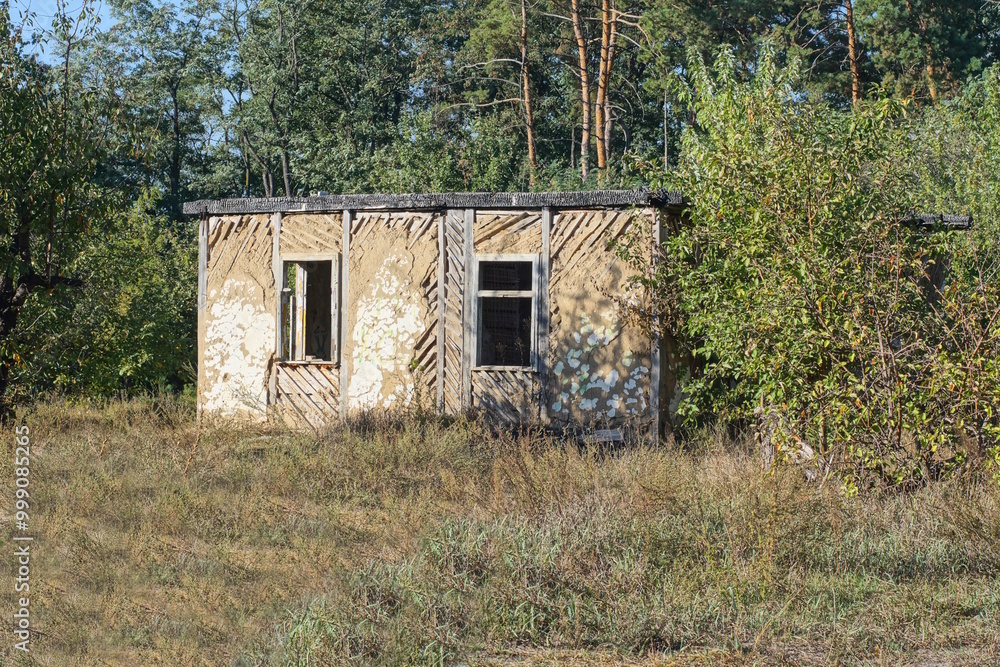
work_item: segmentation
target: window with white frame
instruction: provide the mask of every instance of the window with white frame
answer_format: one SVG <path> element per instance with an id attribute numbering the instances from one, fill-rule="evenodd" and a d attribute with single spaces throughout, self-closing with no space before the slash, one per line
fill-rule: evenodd
<path id="1" fill-rule="evenodd" d="M 287 261 L 283 262 L 283 283 L 281 291 L 281 360 L 308 362 L 313 361 L 336 362 L 339 333 L 339 279 L 339 263 L 335 258 L 324 259 Z"/>
<path id="2" fill-rule="evenodd" d="M 476 366 L 481 367 L 509 367 L 526 368 L 535 366 L 536 293 L 538 285 L 538 258 L 534 255 L 488 255 L 479 257 L 477 263 L 477 351 Z"/>

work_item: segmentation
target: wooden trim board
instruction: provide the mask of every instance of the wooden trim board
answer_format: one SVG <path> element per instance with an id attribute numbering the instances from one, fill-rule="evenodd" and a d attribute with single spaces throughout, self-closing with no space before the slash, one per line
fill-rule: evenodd
<path id="1" fill-rule="evenodd" d="M 473 363 L 473 356 L 476 345 L 475 326 L 475 303 L 476 271 L 474 249 L 474 231 L 475 209 L 465 209 L 464 216 L 464 231 L 463 236 L 465 263 L 462 328 L 463 332 L 462 394 L 461 401 L 463 412 L 472 408 L 472 393 L 471 370 Z"/>
<path id="2" fill-rule="evenodd" d="M 553 217 L 551 208 L 547 207 L 542 210 L 542 247 L 538 270 L 537 339 L 537 368 L 540 380 L 539 397 L 539 417 L 542 423 L 548 423 L 547 402 L 547 389 L 549 369 L 549 356 L 550 308 L 549 279 L 551 259 L 550 254 L 550 242 L 551 228 Z"/>
<path id="3" fill-rule="evenodd" d="M 341 296 L 340 301 L 339 333 L 340 342 L 337 353 L 340 367 L 340 386 L 341 416 L 344 421 L 348 418 L 349 359 L 345 357 L 347 346 L 348 311 L 349 293 L 350 242 L 351 231 L 354 215 L 353 210 L 344 210 L 342 218 L 341 272 L 340 281 Z"/>
<path id="4" fill-rule="evenodd" d="M 446 303 L 446 247 L 445 226 L 447 222 L 447 213 L 438 215 L 438 274 L 437 312 L 438 320 L 437 325 L 436 408 L 439 414 L 443 414 L 445 407 L 444 397 L 445 385 L 446 325 L 445 321 L 447 308 Z"/>

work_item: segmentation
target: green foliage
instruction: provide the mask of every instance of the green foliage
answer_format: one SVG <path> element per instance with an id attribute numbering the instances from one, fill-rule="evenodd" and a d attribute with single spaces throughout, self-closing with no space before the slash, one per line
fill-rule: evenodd
<path id="1" fill-rule="evenodd" d="M 165 194 L 156 204 L 175 218 L 179 216 L 182 201 L 235 189 L 228 183 L 225 154 L 212 145 L 219 139 L 212 136 L 211 121 L 223 105 L 218 89 L 221 79 L 223 43 L 219 31 L 218 1 L 212 0 L 186 0 L 176 3 L 155 3 L 148 0 L 113 0 L 110 4 L 113 24 L 97 38 L 78 66 L 91 76 L 110 78 L 122 92 L 121 110 L 127 124 L 113 138 L 118 144 L 104 164 L 104 182 L 115 188 L 128 188 L 135 199 L 147 188 L 157 188 Z"/>
<path id="2" fill-rule="evenodd" d="M 933 477 L 985 452 L 996 439 L 990 384 L 972 378 L 994 376 L 995 235 L 998 132 L 995 71 L 966 83 L 964 76 L 988 68 L 997 53 L 997 7 L 925 1 L 894 8 L 874 0 L 854 3 L 864 90 L 885 92 L 847 113 L 846 18 L 841 3 L 818 5 L 793 0 L 716 3 L 613 2 L 619 36 L 608 86 L 611 166 L 582 182 L 579 57 L 567 1 L 541 0 L 522 2 L 494 0 L 429 5 L 411 0 L 327 3 L 304 0 L 186 0 L 173 3 L 113 0 L 111 27 L 97 36 L 61 16 L 47 48 L 61 59 L 53 66 L 24 55 L 19 31 L 3 13 L 5 95 L 0 96 L 2 215 L 7 237 L 1 298 L 10 286 L 10 315 L 29 308 L 28 332 L 10 337 L 18 318 L 2 324 L 2 375 L 14 369 L 22 395 L 50 388 L 102 393 L 160 383 L 180 385 L 180 367 L 193 362 L 191 286 L 190 233 L 144 209 L 149 206 L 176 220 L 179 201 L 203 197 L 334 192 L 556 189 L 656 185 L 671 162 L 680 164 L 669 180 L 695 203 L 690 222 L 670 243 L 677 273 L 657 277 L 662 305 L 703 367 L 688 379 L 687 417 L 750 420 L 780 408 L 786 434 L 826 448 L 847 441 L 863 467 L 892 480 Z M 899 223 L 911 211 L 972 212 L 979 223 L 970 235 L 919 233 Z M 600 59 L 601 2 L 579 2 L 594 106 Z M 84 276 L 93 295 L 47 294 L 33 304 L 26 289 L 75 281 Z M 951 278 L 930 303 L 922 274 L 945 256 Z M 524 82 L 533 96 L 537 170 L 528 168 Z M 732 46 L 711 76 L 702 64 L 688 67 L 687 50 L 712 60 L 720 43 Z M 778 66 L 798 58 L 810 64 L 803 77 L 792 77 Z M 691 74 L 691 90 L 670 85 L 678 72 Z M 934 86 L 943 104 L 918 108 Z M 760 58 L 761 36 L 770 38 L 771 54 Z M 640 169 L 629 169 L 624 155 L 641 156 Z M 876 435 L 857 441 L 862 423 Z"/>
<path id="3" fill-rule="evenodd" d="M 191 382 L 196 328 L 197 242 L 190 224 L 172 228 L 165 218 L 150 213 L 156 203 L 147 195 L 114 220 L 105 243 L 87 246 L 73 266 L 85 281 L 84 290 L 55 292 L 33 301 L 25 312 L 25 321 L 31 323 L 20 331 L 13 345 L 22 361 L 18 385 L 24 390 L 56 389 L 64 393 L 97 396 L 125 391 L 180 387 Z"/>
<path id="4" fill-rule="evenodd" d="M 85 7 L 76 22 L 58 16 L 53 26 L 55 45 L 63 50 L 61 71 L 42 64 L 34 55 L 26 53 L 22 29 L 11 24 L 7 4 L 0 5 L 0 412 L 6 411 L 6 392 L 12 368 L 20 361 L 11 339 L 21 327 L 21 312 L 34 292 L 81 285 L 79 278 L 68 272 L 93 235 L 101 233 L 101 224 L 121 200 L 101 187 L 94 178 L 106 150 L 106 138 L 118 129 L 115 106 L 104 102 L 115 95 L 99 77 L 83 78 L 73 71 L 71 54 L 87 39 L 90 18 Z"/>
<path id="5" fill-rule="evenodd" d="M 995 3 L 984 3 L 977 0 L 913 0 L 903 3 L 892 0 L 858 0 L 855 4 L 855 12 L 863 44 L 869 50 L 872 68 L 869 74 L 878 84 L 902 97 L 914 96 L 919 99 L 957 96 L 967 76 L 977 73 L 989 61 L 997 46 L 997 30 L 998 8 Z"/>
<path id="6" fill-rule="evenodd" d="M 994 221 L 975 234 L 920 229 L 911 223 L 911 213 L 949 202 L 947 213 L 968 213 L 952 196 L 933 198 L 932 170 L 963 179 L 965 192 L 981 187 L 979 210 L 994 208 L 996 182 L 972 181 L 964 166 L 929 162 L 926 137 L 936 134 L 910 106 L 891 98 L 876 99 L 842 113 L 802 91 L 796 67 L 780 68 L 766 51 L 750 77 L 741 77 L 732 57 L 724 53 L 711 69 L 696 60 L 682 95 L 693 111 L 695 123 L 684 135 L 681 162 L 666 184 L 682 190 L 692 207 L 664 244 L 664 260 L 650 283 L 659 299 L 665 326 L 695 363 L 696 371 L 685 379 L 681 416 L 692 422 L 712 416 L 729 422 L 756 422 L 764 438 L 774 436 L 787 456 L 809 447 L 829 466 L 852 472 L 855 482 L 901 485 L 931 481 L 997 446 L 1000 339 L 1000 294 L 995 279 L 1000 262 Z M 964 123 L 958 110 L 940 112 L 940 122 Z M 988 94 L 980 93 L 979 109 L 989 105 Z M 943 286 L 934 277 L 938 270 L 947 274 Z M 974 136 L 983 126 L 966 129 L 964 136 Z"/>
<path id="7" fill-rule="evenodd" d="M 530 187 L 520 41 L 522 4 L 515 0 L 483 0 L 428 5 L 410 1 L 318 3 L 305 0 L 187 0 L 155 5 L 145 0 L 113 0 L 113 24 L 89 55 L 88 67 L 119 77 L 134 135 L 106 165 L 116 180 L 135 188 L 155 186 L 164 190 L 163 205 L 175 214 L 179 200 L 198 197 L 414 190 L 521 190 Z M 842 107 L 850 97 L 845 13 L 842 3 L 747 0 L 723 3 L 618 0 L 610 5 L 618 20 L 616 53 L 607 83 L 611 110 L 611 167 L 599 178 L 603 187 L 623 185 L 617 170 L 624 155 L 656 156 L 673 163 L 689 110 L 666 83 L 675 73 L 687 69 L 686 51 L 692 49 L 711 59 L 720 44 L 733 46 L 740 69 L 751 72 L 762 36 L 775 43 L 780 59 L 801 58 L 810 65 L 802 86 Z M 962 3 L 953 10 L 936 0 L 885 8 L 875 0 L 858 4 L 855 11 L 863 90 L 886 88 L 901 98 L 925 99 L 932 83 L 942 100 L 959 94 L 964 76 L 995 59 L 998 18 L 995 6 Z M 582 109 L 578 57 L 567 1 L 534 0 L 525 3 L 527 82 L 533 98 L 537 176 L 534 187 L 594 187 L 580 181 Z M 588 49 L 585 63 L 591 79 L 591 108 L 595 102 L 600 55 L 601 2 L 579 2 Z"/>

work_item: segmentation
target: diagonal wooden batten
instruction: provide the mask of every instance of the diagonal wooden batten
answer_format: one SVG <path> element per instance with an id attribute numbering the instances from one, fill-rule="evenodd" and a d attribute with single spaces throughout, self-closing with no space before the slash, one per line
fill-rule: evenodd
<path id="1" fill-rule="evenodd" d="M 436 361 L 437 347 L 437 327 L 428 327 L 414 344 L 414 361 L 420 369 L 429 369 L 428 362 Z"/>
<path id="2" fill-rule="evenodd" d="M 538 397 L 539 386 L 538 375 L 529 369 L 525 370 L 519 369 L 475 369 L 472 374 L 473 407 L 487 409 L 495 416 L 509 422 L 529 421 L 538 416 Z"/>
<path id="3" fill-rule="evenodd" d="M 262 221 L 260 216 L 252 216 L 253 225 L 251 228 L 247 228 L 243 233 L 246 237 L 240 246 L 238 251 L 233 254 L 230 262 L 229 271 L 233 269 L 237 260 L 246 255 L 246 248 L 253 241 L 256 247 L 257 235 L 263 225 L 266 234 L 267 228 L 267 220 Z"/>
<path id="4" fill-rule="evenodd" d="M 562 275 L 568 274 L 579 266 L 584 267 L 595 264 L 603 258 L 607 259 L 605 270 L 616 262 L 617 258 L 612 254 L 607 253 L 601 248 L 600 252 L 594 251 L 598 246 L 607 242 L 603 239 L 614 224 L 621 224 L 620 230 L 627 230 L 632 227 L 634 220 L 630 215 L 622 223 L 622 216 L 618 214 L 607 215 L 608 220 L 584 234 L 579 234 L 580 241 L 567 249 L 566 254 L 568 261 L 561 263 L 559 274 L 553 277 L 550 287 L 557 285 L 561 280 Z"/>
<path id="5" fill-rule="evenodd" d="M 564 271 L 570 271 L 579 263 L 585 260 L 589 261 L 598 250 L 603 253 L 604 249 L 598 246 L 605 244 L 608 230 L 620 222 L 621 216 L 617 213 L 604 216 L 603 224 L 599 224 L 585 235 L 581 235 L 577 242 L 568 249 L 567 255 L 570 259 L 564 266 Z M 625 226 L 631 225 L 631 219 L 626 219 Z M 612 254 L 611 259 L 615 259 Z"/>
<path id="6" fill-rule="evenodd" d="M 340 245 L 339 224 L 337 230 L 338 234 L 335 236 L 310 227 L 303 222 L 297 220 L 294 225 L 291 220 L 283 231 L 285 236 L 282 240 L 286 247 L 286 252 L 314 252 L 318 250 L 327 251 L 338 250 Z"/>
<path id="7" fill-rule="evenodd" d="M 294 388 L 294 392 L 288 391 L 284 392 L 284 396 L 289 399 L 289 404 L 306 419 L 307 423 L 314 428 L 317 428 L 316 421 L 321 418 L 323 412 L 319 405 L 314 402 L 311 391 L 307 390 L 308 385 L 304 382 L 304 378 L 296 377 L 296 372 L 285 372 L 282 377 Z M 312 420 L 306 415 L 312 414 Z"/>
<path id="8" fill-rule="evenodd" d="M 445 212 L 441 220 L 439 244 L 439 252 L 443 260 L 439 269 L 439 310 L 442 316 L 438 326 L 441 333 L 440 345 L 442 353 L 438 363 L 441 370 L 440 386 L 441 398 L 441 409 L 448 414 L 457 414 L 462 408 L 463 334 L 463 300 L 465 275 L 464 246 L 464 210 L 449 209 Z"/>
<path id="9" fill-rule="evenodd" d="M 312 392 L 310 396 L 322 415 L 335 419 L 340 412 L 336 405 L 335 386 L 326 376 L 325 367 L 309 365 L 296 367 L 295 371 L 301 379 L 303 385 L 308 386 Z"/>
<path id="10" fill-rule="evenodd" d="M 246 256 L 258 261 L 260 265 L 266 266 L 269 262 L 273 244 L 270 222 L 265 222 L 257 232 L 248 249 L 244 251 Z"/>
<path id="11" fill-rule="evenodd" d="M 360 212 L 348 223 L 347 227 L 352 237 L 353 236 L 358 236 L 360 242 L 360 234 L 362 227 L 369 223 L 370 219 L 373 217 L 380 217 L 377 215 L 365 214 Z"/>
<path id="12" fill-rule="evenodd" d="M 556 238 L 560 240 L 553 249 L 551 253 L 552 257 L 556 257 L 561 255 L 563 248 L 569 241 L 573 239 L 580 226 L 593 215 L 593 212 L 561 212 L 558 218 L 557 224 L 554 231 Z"/>
<path id="13" fill-rule="evenodd" d="M 309 395 L 318 397 L 324 393 L 324 383 L 317 381 L 312 372 L 312 366 L 306 365 L 287 365 L 285 368 L 291 376 L 296 377 L 297 381 L 304 392 Z"/>
<path id="14" fill-rule="evenodd" d="M 278 405 L 282 408 L 290 408 L 298 416 L 300 424 L 304 424 L 310 426 L 312 426 L 302 408 L 288 398 L 289 394 L 281 394 L 281 400 Z"/>
<path id="15" fill-rule="evenodd" d="M 240 218 L 233 219 L 231 218 L 212 218 L 211 220 L 216 222 L 213 229 L 210 222 L 209 236 L 210 248 L 214 249 L 216 253 L 220 253 L 225 249 L 216 247 L 226 237 L 230 229 L 234 228 Z"/>
<path id="16" fill-rule="evenodd" d="M 414 216 L 414 219 L 418 219 L 423 218 L 416 230 L 411 232 L 411 240 L 407 248 L 410 250 L 414 247 L 433 226 L 437 216 L 429 214 L 421 214 L 418 216 Z M 410 225 L 412 229 L 413 220 L 411 221 Z"/>
<path id="17" fill-rule="evenodd" d="M 226 256 L 226 251 L 238 226 L 238 219 L 235 221 L 227 219 L 223 219 L 219 226 L 219 233 L 215 239 L 209 239 L 209 245 L 207 271 L 207 282 L 210 284 L 216 269 Z"/>
<path id="18" fill-rule="evenodd" d="M 512 234 L 518 234 L 530 229 L 540 223 L 539 216 L 535 215 L 530 216 L 525 216 L 524 219 L 517 224 L 508 229 L 507 233 Z"/>
<path id="19" fill-rule="evenodd" d="M 488 216 L 484 216 L 486 219 L 479 221 L 480 231 L 476 239 L 476 243 L 484 243 L 510 230 L 526 219 L 529 219 L 529 224 L 537 219 L 537 214 L 531 213 L 522 213 L 520 214 L 492 214 Z"/>

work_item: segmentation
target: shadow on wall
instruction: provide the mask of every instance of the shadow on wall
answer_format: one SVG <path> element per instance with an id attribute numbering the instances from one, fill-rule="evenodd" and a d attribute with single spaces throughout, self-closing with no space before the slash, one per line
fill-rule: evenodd
<path id="1" fill-rule="evenodd" d="M 646 228 L 651 243 L 652 224 L 649 215 L 630 211 L 579 211 L 559 213 L 552 234 L 552 264 L 550 284 L 551 321 L 549 362 L 550 374 L 546 399 L 548 415 L 553 422 L 614 425 L 650 417 L 650 395 L 651 345 L 649 339 L 637 326 L 627 325 L 613 294 L 629 296 L 631 271 L 607 246 L 631 231 L 642 237 Z"/>

